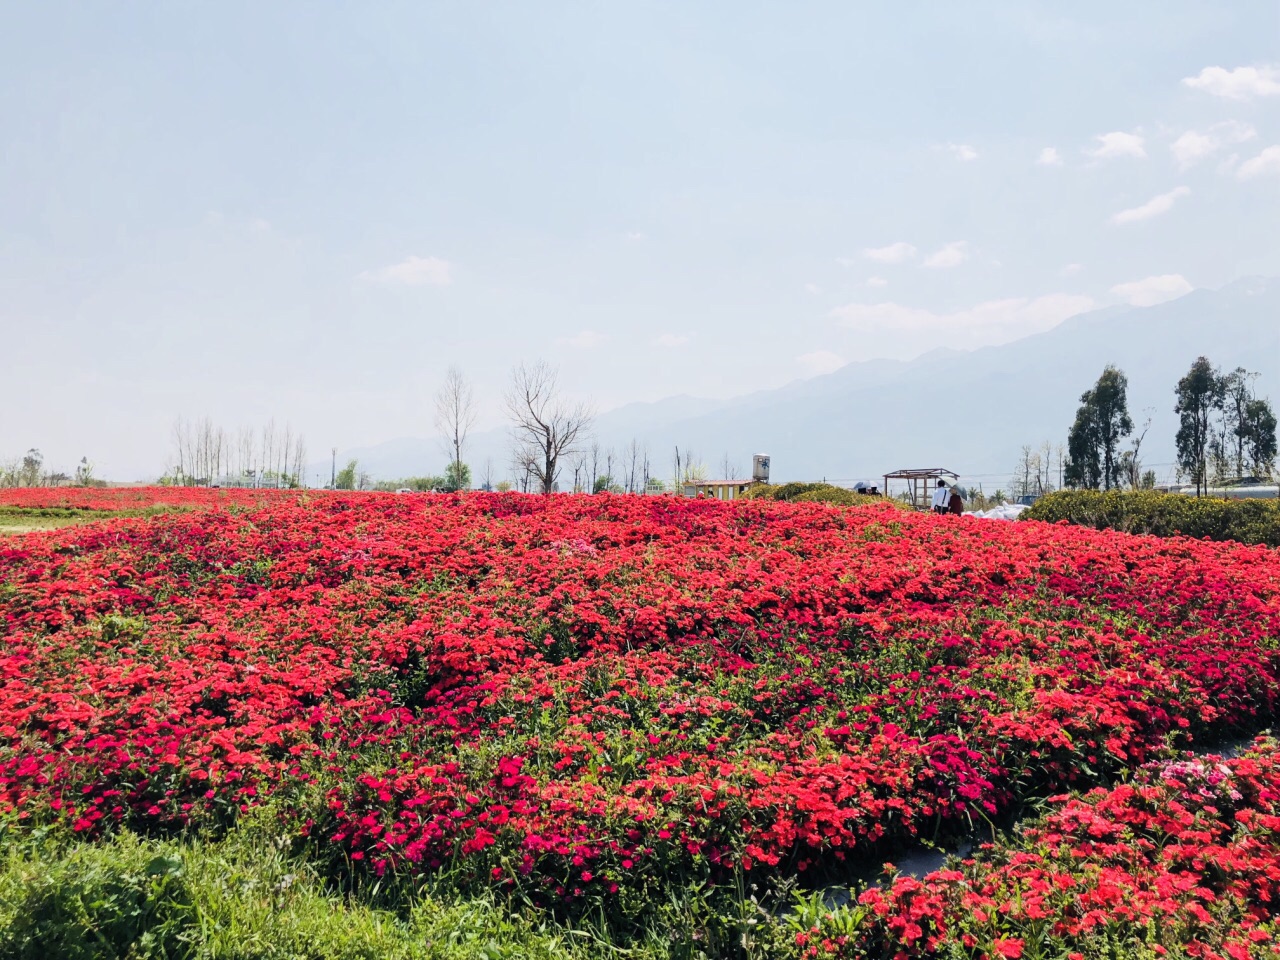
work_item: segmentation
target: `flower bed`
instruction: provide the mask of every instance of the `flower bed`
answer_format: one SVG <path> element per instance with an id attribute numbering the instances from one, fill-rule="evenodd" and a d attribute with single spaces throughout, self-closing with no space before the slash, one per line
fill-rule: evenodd
<path id="1" fill-rule="evenodd" d="M 1280 691 L 1280 555 L 1266 547 L 1129 537 L 1080 528 L 912 515 L 885 505 L 843 510 L 820 504 L 722 503 L 657 497 L 300 495 L 12 539 L 0 545 L 0 804 L 25 823 L 59 822 L 91 838 L 116 825 L 143 831 L 219 829 L 267 798 L 288 809 L 294 835 L 337 875 L 440 876 L 459 888 L 490 889 L 566 916 L 596 910 L 630 923 L 684 883 L 793 875 L 813 886 L 889 857 L 904 844 L 967 832 L 975 821 L 1011 818 L 1037 797 L 1108 783 L 1176 746 L 1259 728 L 1272 718 Z"/>
<path id="2" fill-rule="evenodd" d="M 1155 763 L 1142 768 L 1132 782 L 1072 798 L 1057 798 L 1052 811 L 1023 830 L 1013 842 L 987 846 L 980 855 L 918 880 L 900 875 L 887 888 L 866 890 L 855 905 L 838 913 L 819 913 L 811 927 L 798 931 L 794 940 L 800 957 L 951 956 L 957 948 L 988 957 L 1189 956 L 1219 960 L 1280 955 L 1280 754 L 1274 741 L 1260 741 L 1253 752 L 1238 758 L 1207 757 Z"/>
<path id="3" fill-rule="evenodd" d="M 158 507 L 201 508 L 254 506 L 263 504 L 296 500 L 301 497 L 324 496 L 326 491 L 308 491 L 241 488 L 174 487 L 153 486 L 149 487 L 48 487 L 0 488 L 0 508 L 7 507 L 25 509 L 64 509 L 103 512 L 126 512 Z"/>

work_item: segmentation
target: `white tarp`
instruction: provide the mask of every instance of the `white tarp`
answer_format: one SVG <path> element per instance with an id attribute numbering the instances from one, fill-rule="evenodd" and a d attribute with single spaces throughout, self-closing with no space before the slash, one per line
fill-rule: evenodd
<path id="1" fill-rule="evenodd" d="M 966 513 L 965 515 L 979 518 L 1005 520 L 1015 520 L 1028 506 L 1021 504 L 1003 504 L 984 511 L 975 511 Z"/>

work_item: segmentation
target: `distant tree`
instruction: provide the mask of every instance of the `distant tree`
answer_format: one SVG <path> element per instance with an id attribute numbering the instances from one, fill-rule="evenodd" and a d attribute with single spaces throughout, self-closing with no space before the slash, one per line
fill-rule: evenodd
<path id="1" fill-rule="evenodd" d="M 358 463 L 356 459 L 352 459 L 338 472 L 335 484 L 335 488 L 339 490 L 355 490 L 358 480 Z"/>
<path id="2" fill-rule="evenodd" d="M 1269 479 L 1274 472 L 1277 455 L 1277 417 L 1269 402 L 1264 399 L 1252 399 L 1247 403 L 1242 429 L 1244 433 L 1244 449 L 1249 462 L 1252 475 Z"/>
<path id="3" fill-rule="evenodd" d="M 1253 385 L 1259 375 L 1238 367 L 1222 377 L 1222 407 L 1210 446 L 1216 477 L 1219 481 L 1240 478 L 1250 473 L 1256 476 L 1270 476 L 1275 461 L 1275 416 L 1268 401 L 1256 397 Z"/>
<path id="4" fill-rule="evenodd" d="M 463 453 L 468 435 L 477 418 L 473 389 L 457 367 L 451 366 L 447 372 L 445 381 L 436 397 L 435 423 L 440 432 L 449 455 L 452 472 L 446 471 L 446 476 L 457 478 L 466 477 L 465 483 L 452 489 L 465 489 L 470 486 L 470 470 L 464 470 Z"/>
<path id="5" fill-rule="evenodd" d="M 720 468 L 723 479 L 735 479 L 739 478 L 741 471 L 738 463 L 732 460 L 727 450 L 723 456 Z"/>
<path id="6" fill-rule="evenodd" d="M 1019 462 L 1011 479 L 1010 484 L 1015 496 L 1019 498 L 1036 494 L 1040 474 L 1041 458 L 1039 452 L 1029 445 L 1024 445 L 1021 449 Z"/>
<path id="7" fill-rule="evenodd" d="M 687 453 L 683 469 L 682 481 L 686 483 L 709 480 L 707 466 L 703 462 L 699 460 L 691 453 Z"/>
<path id="8" fill-rule="evenodd" d="M 1223 408 L 1225 391 L 1223 379 L 1207 358 L 1201 356 L 1195 360 L 1187 374 L 1180 379 L 1175 389 L 1175 413 L 1179 414 L 1180 424 L 1176 437 L 1178 464 L 1196 486 L 1197 495 L 1202 495 L 1208 484 L 1208 455 L 1212 438 L 1213 414 Z"/>
<path id="9" fill-rule="evenodd" d="M 88 461 L 87 457 L 83 457 L 76 468 L 74 480 L 76 486 L 89 486 L 94 484 L 94 466 Z"/>
<path id="10" fill-rule="evenodd" d="M 1245 447 L 1247 430 L 1245 425 L 1248 403 L 1252 398 L 1251 381 L 1258 375 L 1249 373 L 1241 366 L 1221 376 L 1222 400 L 1219 419 L 1210 444 L 1210 455 L 1213 461 L 1215 480 L 1222 481 L 1243 477 L 1246 467 Z"/>
<path id="11" fill-rule="evenodd" d="M 1120 486 L 1123 474 L 1119 444 L 1134 429 L 1127 407 L 1127 378 L 1118 368 L 1108 365 L 1092 388 L 1081 395 L 1076 418 L 1068 436 L 1068 458 L 1064 471 L 1067 484 L 1074 487 L 1111 489 Z"/>
<path id="12" fill-rule="evenodd" d="M 507 480 L 500 480 L 495 486 L 495 491 L 502 493 L 510 492 L 512 489 L 512 483 Z"/>
<path id="13" fill-rule="evenodd" d="M 641 445 L 634 437 L 630 442 L 625 452 L 627 460 L 625 489 L 627 493 L 633 493 L 640 492 L 643 479 L 639 473 L 647 456 L 647 452 L 643 451 Z"/>
<path id="14" fill-rule="evenodd" d="M 549 494 L 554 490 L 563 457 L 574 453 L 585 439 L 593 420 L 593 413 L 587 404 L 569 404 L 560 394 L 557 374 L 554 368 L 540 361 L 532 366 L 521 364 L 512 370 L 511 382 L 504 400 L 512 428 L 513 458 L 516 464 L 524 469 L 526 477 L 535 480 L 544 494 Z"/>
<path id="15" fill-rule="evenodd" d="M 22 460 L 19 470 L 18 485 L 25 487 L 34 487 L 39 485 L 42 478 L 43 456 L 37 448 L 30 448 Z"/>
<path id="16" fill-rule="evenodd" d="M 604 492 L 612 492 L 615 486 L 613 482 L 612 477 L 607 474 L 601 474 L 596 479 L 592 489 L 592 494 L 598 494 Z"/>
<path id="17" fill-rule="evenodd" d="M 442 489 L 449 492 L 459 491 L 469 489 L 471 484 L 471 469 L 466 463 L 456 460 L 447 464 L 443 479 Z"/>
<path id="18" fill-rule="evenodd" d="M 1141 489 L 1144 476 L 1140 451 L 1143 443 L 1151 425 L 1154 411 L 1148 408 L 1146 418 L 1141 427 L 1133 436 L 1130 449 L 1122 452 L 1119 461 L 1119 468 L 1122 479 L 1125 485 L 1132 489 Z"/>

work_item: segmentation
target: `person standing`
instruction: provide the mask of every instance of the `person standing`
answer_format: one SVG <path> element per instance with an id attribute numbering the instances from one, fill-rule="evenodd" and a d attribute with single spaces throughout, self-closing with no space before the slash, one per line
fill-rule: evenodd
<path id="1" fill-rule="evenodd" d="M 949 505 L 949 498 L 947 486 L 945 480 L 939 478 L 932 500 L 932 512 L 936 514 L 941 514 L 946 513 Z"/>
<path id="2" fill-rule="evenodd" d="M 957 485 L 950 488 L 948 503 L 948 512 L 953 515 L 959 516 L 963 515 L 963 500 Z"/>

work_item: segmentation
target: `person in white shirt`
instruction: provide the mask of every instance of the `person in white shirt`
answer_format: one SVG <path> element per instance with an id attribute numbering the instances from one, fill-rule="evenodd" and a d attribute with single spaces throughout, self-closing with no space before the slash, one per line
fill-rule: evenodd
<path id="1" fill-rule="evenodd" d="M 933 496 L 931 505 L 933 513 L 942 514 L 947 512 L 949 500 L 949 492 L 945 480 L 939 479 Z"/>

